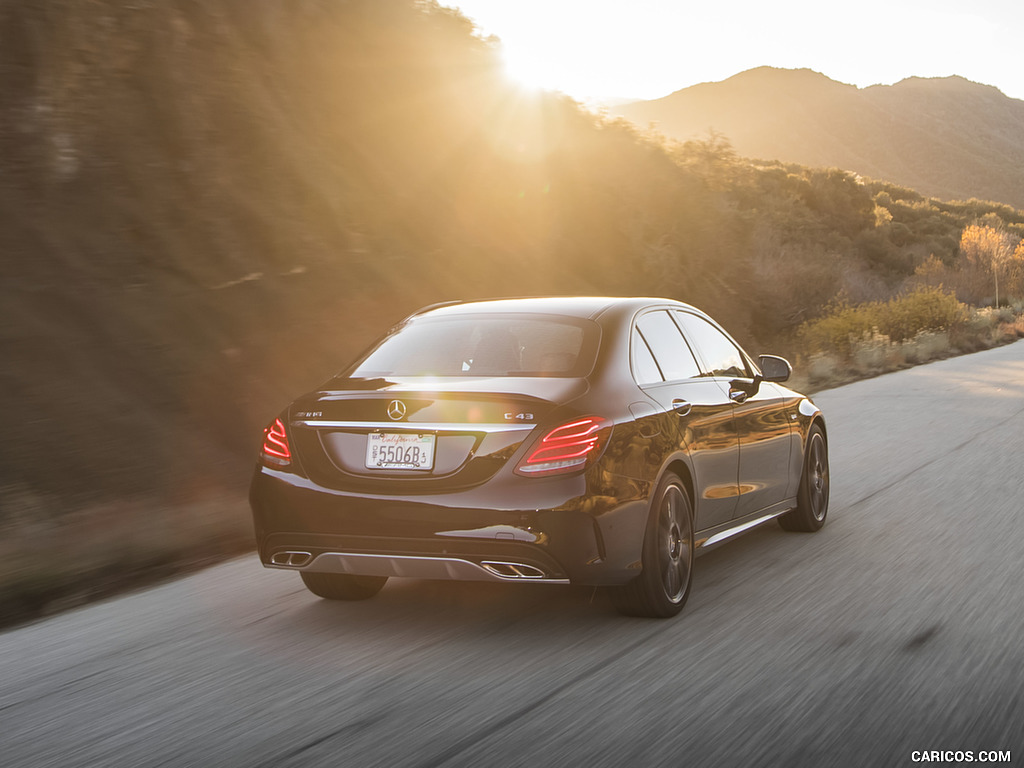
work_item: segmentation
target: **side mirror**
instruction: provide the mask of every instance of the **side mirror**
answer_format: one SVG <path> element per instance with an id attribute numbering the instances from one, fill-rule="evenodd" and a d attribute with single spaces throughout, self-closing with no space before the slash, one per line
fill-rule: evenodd
<path id="1" fill-rule="evenodd" d="M 762 378 L 764 381 L 780 383 L 787 381 L 790 377 L 792 373 L 792 367 L 788 361 L 781 357 L 770 355 L 760 355 L 759 362 L 762 372 Z"/>

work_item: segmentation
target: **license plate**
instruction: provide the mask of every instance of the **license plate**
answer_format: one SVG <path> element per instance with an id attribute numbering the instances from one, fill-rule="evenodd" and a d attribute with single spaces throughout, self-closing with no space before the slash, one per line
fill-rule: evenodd
<path id="1" fill-rule="evenodd" d="M 371 433 L 368 435 L 365 466 L 370 469 L 386 469 L 431 470 L 434 462 L 436 436 L 431 434 L 387 433 Z"/>

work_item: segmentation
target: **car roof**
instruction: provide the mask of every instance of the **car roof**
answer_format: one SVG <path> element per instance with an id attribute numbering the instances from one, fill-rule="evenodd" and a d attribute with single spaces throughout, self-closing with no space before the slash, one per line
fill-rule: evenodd
<path id="1" fill-rule="evenodd" d="M 642 297 L 558 296 L 544 297 L 507 298 L 467 302 L 455 302 L 425 307 L 413 315 L 450 316 L 466 314 L 493 313 L 555 314 L 590 319 L 594 319 L 611 309 L 622 311 L 634 311 L 650 305 L 670 305 L 682 308 L 693 308 L 688 305 L 671 299 Z"/>

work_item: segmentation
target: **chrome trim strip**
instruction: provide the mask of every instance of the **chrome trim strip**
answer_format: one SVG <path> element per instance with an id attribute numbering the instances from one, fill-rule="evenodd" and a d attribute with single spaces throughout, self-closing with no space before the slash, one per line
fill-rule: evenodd
<path id="1" fill-rule="evenodd" d="M 492 433 L 521 431 L 525 432 L 534 429 L 535 425 L 454 423 L 383 422 L 307 420 L 291 421 L 292 425 L 341 429 L 385 430 L 390 431 L 401 430 L 425 432 L 483 432 Z"/>
<path id="2" fill-rule="evenodd" d="M 718 533 L 705 540 L 696 543 L 696 548 L 701 548 L 713 545 L 721 542 L 763 523 L 785 514 L 790 509 L 784 509 L 761 517 L 738 526 Z"/>
<path id="3" fill-rule="evenodd" d="M 326 552 L 319 555 L 305 566 L 286 568 L 292 570 L 331 573 L 345 573 L 358 575 L 478 581 L 561 584 L 570 584 L 569 579 L 522 575 L 506 576 L 471 561 L 460 558 L 337 552 Z M 523 569 L 538 570 L 533 566 L 521 565 Z M 265 563 L 269 567 L 284 567 Z M 511 563 L 501 563 L 505 565 L 520 565 Z"/>

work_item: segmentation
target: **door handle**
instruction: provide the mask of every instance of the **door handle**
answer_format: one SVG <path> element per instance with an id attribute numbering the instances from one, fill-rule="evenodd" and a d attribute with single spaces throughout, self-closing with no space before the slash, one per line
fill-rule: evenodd
<path id="1" fill-rule="evenodd" d="M 747 391 L 740 389 L 730 389 L 729 394 L 730 399 L 737 403 L 742 403 L 746 401 L 750 395 Z"/>
<path id="2" fill-rule="evenodd" d="M 677 398 L 672 401 L 672 408 L 679 416 L 685 416 L 689 414 L 692 408 L 692 404 L 685 400 Z"/>
<path id="3" fill-rule="evenodd" d="M 758 375 L 751 380 L 741 379 L 735 379 L 729 382 L 729 395 L 730 399 L 739 404 L 743 403 L 749 398 L 757 394 L 761 383 L 763 379 Z"/>

